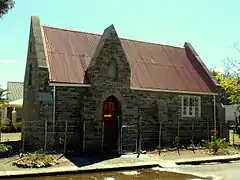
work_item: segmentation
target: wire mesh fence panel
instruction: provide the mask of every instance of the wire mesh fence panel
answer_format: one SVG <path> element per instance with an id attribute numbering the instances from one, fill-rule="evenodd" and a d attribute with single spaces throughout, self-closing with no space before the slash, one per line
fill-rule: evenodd
<path id="1" fill-rule="evenodd" d="M 60 120 L 56 122 L 55 127 L 53 132 L 52 123 L 45 120 L 44 122 L 40 121 L 36 121 L 24 122 L 23 126 L 22 143 L 22 151 L 25 152 L 31 152 L 38 151 L 48 153 L 64 153 L 69 149 L 71 152 L 71 149 L 75 149 L 74 144 L 79 144 L 80 142 L 79 137 L 78 137 L 80 133 L 78 133 L 79 129 L 78 125 L 67 121 L 67 120 Z"/>
<path id="2" fill-rule="evenodd" d="M 137 152 L 137 148 L 138 140 L 137 135 L 138 137 L 137 131 L 138 133 L 137 128 L 137 126 L 135 125 L 122 125 L 121 130 L 121 152 L 124 153 L 133 153 Z"/>
<path id="3" fill-rule="evenodd" d="M 230 127 L 228 133 L 229 131 L 229 140 L 230 144 L 234 145 L 234 146 L 238 145 L 239 147 L 240 143 L 240 135 L 239 137 L 240 131 L 237 129 L 239 129 L 238 125 L 239 126 L 237 123 L 233 123 Z M 223 125 L 223 129 L 227 129 L 224 127 Z"/>
<path id="4" fill-rule="evenodd" d="M 160 123 L 158 122 L 154 122 L 150 123 L 142 122 L 141 131 L 141 150 L 152 150 L 157 149 L 160 145 L 161 147 L 161 140 Z"/>
<path id="5" fill-rule="evenodd" d="M 129 153 L 138 152 L 139 149 L 149 151 L 157 149 L 162 149 L 166 147 L 178 147 L 180 148 L 184 146 L 195 145 L 193 146 L 202 145 L 202 140 L 210 140 L 213 133 L 214 127 L 212 122 L 184 121 L 174 122 L 176 121 L 168 122 L 146 122 L 142 121 L 140 124 L 124 125 L 120 126 L 118 123 L 115 130 L 107 127 L 103 120 L 97 120 L 89 119 L 78 123 L 68 120 L 60 120 L 56 121 L 54 131 L 52 127 L 52 122 L 46 121 L 30 121 L 23 124 L 22 146 L 25 152 L 31 151 L 56 152 L 60 152 L 64 153 L 78 149 L 81 152 L 93 151 L 103 152 L 107 141 L 112 140 L 113 132 L 116 134 L 116 139 L 114 139 L 114 150 L 120 151 L 120 153 Z M 227 124 L 221 123 L 217 123 L 217 137 L 229 139 L 234 144 L 239 139 L 233 131 L 229 132 L 229 128 Z M 112 137 L 109 140 L 107 137 Z"/>
<path id="6" fill-rule="evenodd" d="M 89 120 L 85 120 L 82 126 L 82 132 L 83 130 L 82 139 L 82 150 L 83 152 L 87 151 L 91 151 L 91 149 L 102 151 L 103 151 L 104 141 L 104 121 L 102 120 L 95 120 L 91 119 Z"/>
<path id="7" fill-rule="evenodd" d="M 194 147 L 203 145 L 203 140 L 210 140 L 214 133 L 214 127 L 212 122 L 208 122 L 201 120 L 203 121 L 179 120 L 181 121 L 163 122 L 154 122 L 148 123 L 144 122 L 141 128 L 141 139 L 140 137 L 141 145 L 141 150 L 149 150 L 149 151 L 158 149 L 169 148 L 183 148 Z M 217 133 L 217 137 L 229 139 L 229 128 L 227 124 L 223 123 L 218 123 L 216 127 Z"/>

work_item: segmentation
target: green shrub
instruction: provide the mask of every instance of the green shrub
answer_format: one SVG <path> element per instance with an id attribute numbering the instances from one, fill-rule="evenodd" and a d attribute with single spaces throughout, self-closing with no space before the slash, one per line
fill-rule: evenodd
<path id="1" fill-rule="evenodd" d="M 6 155 L 12 150 L 12 146 L 3 144 L 0 144 L 0 157 L 2 157 Z"/>
<path id="2" fill-rule="evenodd" d="M 216 136 L 212 136 L 211 141 L 209 141 L 203 140 L 203 145 L 212 152 L 213 152 L 214 155 L 216 155 L 219 149 L 224 148 L 228 146 L 228 143 L 227 143 L 225 138 L 217 138 Z"/>
<path id="3" fill-rule="evenodd" d="M 1 132 L 6 133 L 22 132 L 21 131 L 21 122 L 12 123 L 11 121 L 3 121 L 1 125 Z"/>
<path id="4" fill-rule="evenodd" d="M 14 131 L 17 132 L 21 132 L 22 123 L 20 122 L 15 122 L 17 123 L 13 123 Z"/>

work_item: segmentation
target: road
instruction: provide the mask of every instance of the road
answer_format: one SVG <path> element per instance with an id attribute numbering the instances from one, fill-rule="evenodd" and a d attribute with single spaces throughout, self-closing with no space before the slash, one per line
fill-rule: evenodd
<path id="1" fill-rule="evenodd" d="M 240 161 L 234 161 L 236 162 L 224 163 L 213 163 L 198 165 L 183 165 L 171 168 L 165 168 L 160 171 L 162 171 L 166 170 L 171 172 L 186 173 L 191 174 L 202 177 L 214 177 L 214 180 L 239 180 L 240 178 L 240 171 L 239 173 L 240 167 Z"/>

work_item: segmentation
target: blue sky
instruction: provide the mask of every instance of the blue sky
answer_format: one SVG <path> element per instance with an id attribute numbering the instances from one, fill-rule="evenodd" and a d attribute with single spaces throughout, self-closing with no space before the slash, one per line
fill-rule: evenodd
<path id="1" fill-rule="evenodd" d="M 199 1 L 193 0 L 186 0 L 182 1 L 178 0 L 100 0 L 35 0 L 31 1 L 27 0 L 16 0 L 15 7 L 6 15 L 0 21 L 0 85 L 5 86 L 7 81 L 23 81 L 24 77 L 29 34 L 30 18 L 33 15 L 39 16 L 42 24 L 91 32 L 98 33 L 102 33 L 105 28 L 111 24 L 114 24 L 119 36 L 122 37 L 147 41 L 171 45 L 182 46 L 186 41 L 190 42 L 209 68 L 222 67 L 223 65 L 222 61 L 227 57 L 236 58 L 240 55 L 234 48 L 234 44 L 240 40 L 240 25 L 239 21 L 240 13 L 239 9 L 240 5 L 240 0 L 203 0 Z"/>

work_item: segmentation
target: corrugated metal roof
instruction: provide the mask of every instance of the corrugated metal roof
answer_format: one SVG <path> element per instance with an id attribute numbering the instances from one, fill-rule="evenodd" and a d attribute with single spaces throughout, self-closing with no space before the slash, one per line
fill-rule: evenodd
<path id="1" fill-rule="evenodd" d="M 210 77 L 206 73 L 195 57 L 183 47 L 177 47 L 126 39 L 120 38 L 121 43 L 131 67 L 131 82 L 133 87 L 140 88 L 176 90 L 199 92 L 215 92 L 215 86 Z M 73 83 L 84 83 L 84 75 L 95 50 L 100 39 L 101 35 L 77 31 L 61 29 L 47 26 L 42 26 L 42 31 L 44 35 L 44 38 L 50 74 L 50 81 L 56 82 Z"/>
<path id="2" fill-rule="evenodd" d="M 18 100 L 23 98 L 23 83 L 21 82 L 7 82 L 7 89 L 8 93 L 7 97 L 9 101 L 13 101 Z"/>

